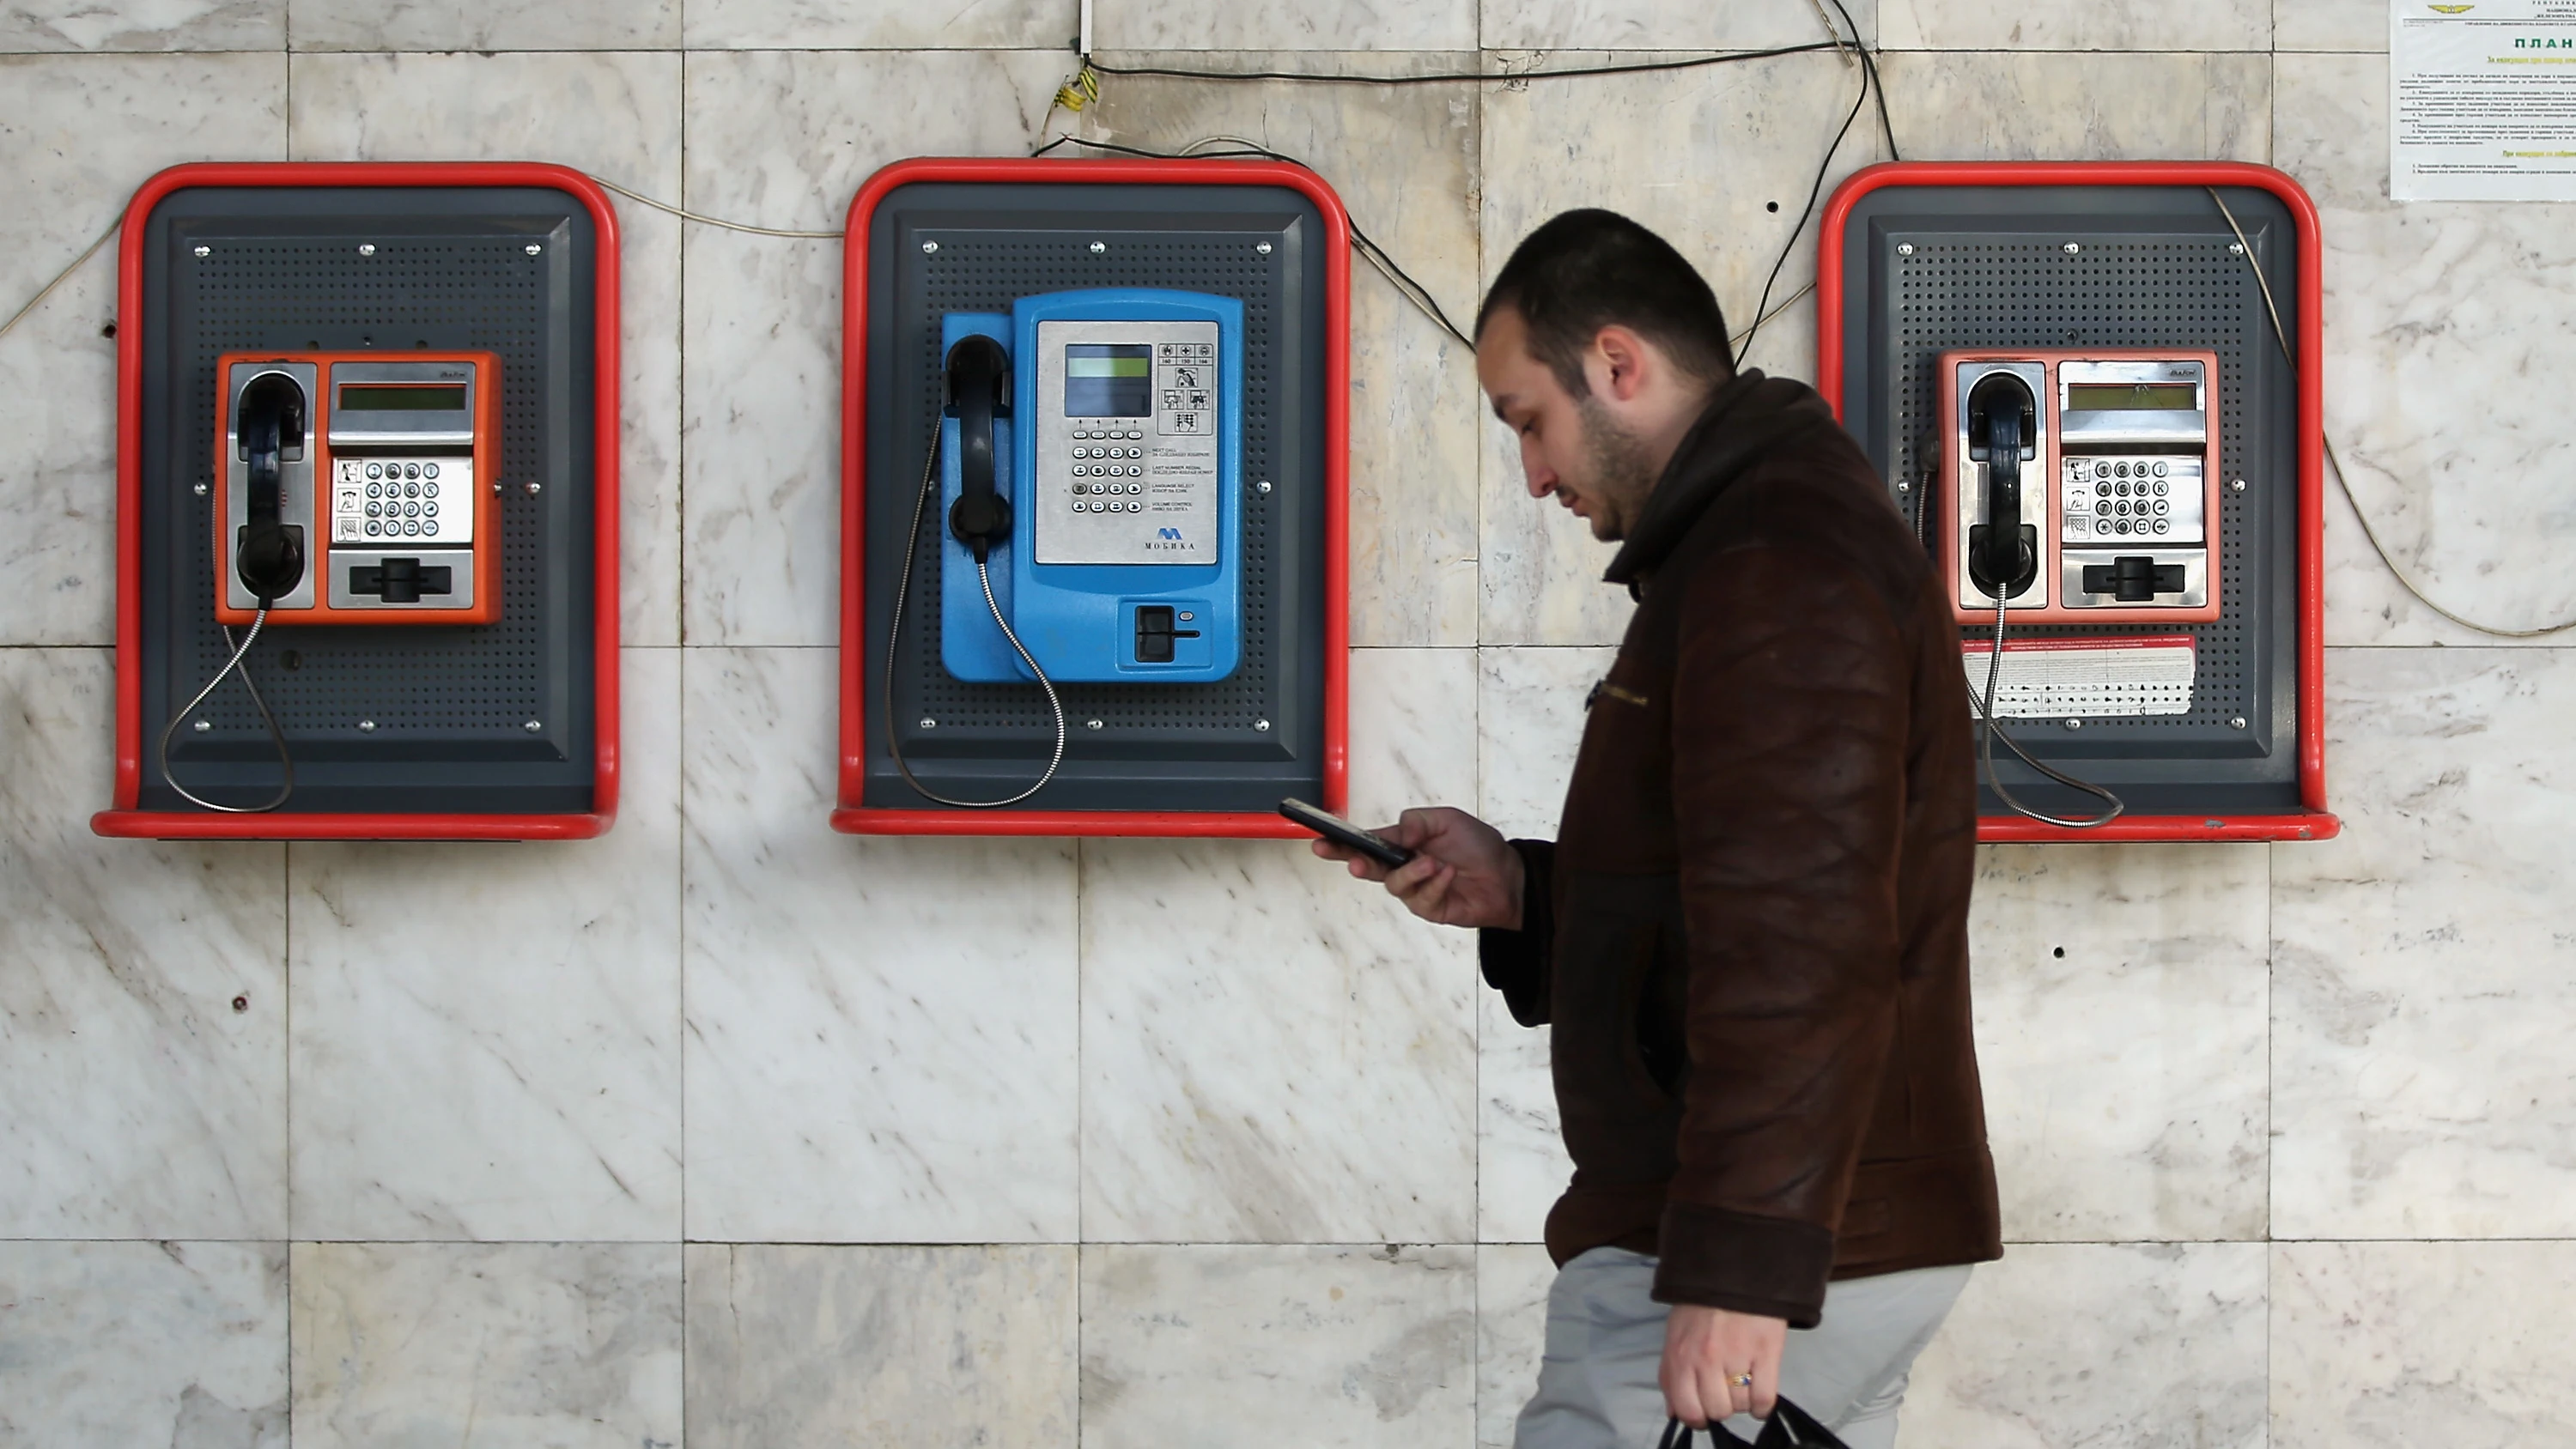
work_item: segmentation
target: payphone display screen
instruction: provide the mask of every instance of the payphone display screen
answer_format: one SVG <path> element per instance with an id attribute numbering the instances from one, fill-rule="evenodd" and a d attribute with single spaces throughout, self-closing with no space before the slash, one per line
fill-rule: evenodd
<path id="1" fill-rule="evenodd" d="M 2093 411 L 2192 411 L 2199 407 L 2197 388 L 2189 384 L 2124 384 L 2068 384 L 2066 392 L 2065 410 L 2070 412 Z"/>
<path id="2" fill-rule="evenodd" d="M 465 384 L 409 384 L 349 383 L 339 386 L 337 407 L 342 410 L 363 411 L 406 411 L 464 412 L 469 405 Z"/>
<path id="3" fill-rule="evenodd" d="M 1152 414 L 1151 345 L 1123 344 L 1070 344 L 1065 349 L 1065 415 L 1079 417 L 1144 417 Z"/>

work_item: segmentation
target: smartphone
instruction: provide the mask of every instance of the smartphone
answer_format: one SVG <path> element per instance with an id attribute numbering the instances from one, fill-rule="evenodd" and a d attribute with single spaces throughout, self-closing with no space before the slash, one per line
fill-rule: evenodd
<path id="1" fill-rule="evenodd" d="M 1277 810 L 1283 817 L 1328 839 L 1354 850 L 1391 869 L 1404 865 L 1413 858 L 1413 851 L 1392 844 L 1372 833 L 1303 801 L 1292 798 L 1282 798 Z"/>

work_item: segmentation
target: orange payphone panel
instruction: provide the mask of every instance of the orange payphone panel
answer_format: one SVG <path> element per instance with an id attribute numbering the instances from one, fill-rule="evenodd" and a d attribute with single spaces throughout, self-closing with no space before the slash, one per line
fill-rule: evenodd
<path id="1" fill-rule="evenodd" d="M 214 510 L 217 620 L 228 625 L 252 623 L 265 599 L 270 624 L 487 624 L 499 619 L 502 588 L 497 485 L 500 466 L 500 361 L 490 352 L 227 353 L 220 358 Z"/>
<path id="2" fill-rule="evenodd" d="M 1939 558 L 1957 621 L 1993 626 L 2000 600 L 2016 624 L 2208 623 L 2220 617 L 2218 366 L 2214 352 L 2123 349 L 1945 350 L 1937 360 L 1942 443 Z"/>

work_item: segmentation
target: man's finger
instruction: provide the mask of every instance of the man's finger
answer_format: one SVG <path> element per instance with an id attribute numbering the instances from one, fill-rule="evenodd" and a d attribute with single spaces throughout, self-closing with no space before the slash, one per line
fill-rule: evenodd
<path id="1" fill-rule="evenodd" d="M 1772 1353 L 1758 1355 L 1751 1370 L 1753 1381 L 1750 1392 L 1751 1401 L 1750 1412 L 1758 1418 L 1768 1419 L 1775 1409 L 1778 1396 L 1779 1355 Z"/>
<path id="2" fill-rule="evenodd" d="M 1731 1414 L 1745 1414 L 1753 1411 L 1754 1396 L 1751 1384 L 1751 1370 L 1743 1367 L 1730 1367 L 1722 1371 Z"/>
<path id="3" fill-rule="evenodd" d="M 1698 1374 L 1689 1367 L 1684 1367 L 1668 1376 L 1670 1380 L 1665 1386 L 1668 1412 L 1694 1430 L 1707 1428 L 1708 1418 L 1703 1409 L 1697 1381 Z"/>

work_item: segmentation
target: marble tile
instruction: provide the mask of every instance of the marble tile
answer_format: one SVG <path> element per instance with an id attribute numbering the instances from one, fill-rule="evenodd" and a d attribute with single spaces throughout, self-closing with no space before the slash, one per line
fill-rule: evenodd
<path id="1" fill-rule="evenodd" d="M 1543 1242 L 1546 1215 L 1571 1180 L 1572 1164 L 1563 1144 L 1551 1072 L 1550 1030 L 1524 1027 L 1513 1019 L 1500 994 L 1479 984 L 1478 1240 L 1487 1243 L 1525 1244 Z"/>
<path id="2" fill-rule="evenodd" d="M 1489 647 L 1480 650 L 1479 734 L 1482 769 L 1479 815 L 1512 838 L 1554 839 L 1584 726 L 1586 697 L 1616 657 L 1613 647 Z"/>
<path id="3" fill-rule="evenodd" d="M 2270 1336 L 2272 1443 L 2280 1449 L 2356 1449 L 2422 1444 L 2429 1438 L 2465 1449 L 2563 1449 L 2576 1444 L 2576 1388 L 2566 1372 L 2566 1326 L 2576 1307 L 2576 1242 L 2284 1243 L 2272 1248 Z"/>
<path id="4" fill-rule="evenodd" d="M 156 0 L 141 5 L 103 6 L 92 0 L 13 0 L 0 6 L 0 52 L 203 52 L 276 50 L 284 48 L 286 0 Z"/>
<path id="5" fill-rule="evenodd" d="M 1466 1247 L 1320 1246 L 1091 1245 L 1082 1249 L 1081 1444 L 1094 1449 L 1233 1442 L 1248 1435 L 1350 1449 L 1467 1442 L 1474 1420 L 1475 1257 Z"/>
<path id="6" fill-rule="evenodd" d="M 1365 646 L 1467 646 L 1477 639 L 1477 442 L 1486 417 L 1470 353 L 1409 302 L 1357 254 L 1351 262 L 1350 532 L 1351 618 L 1353 643 Z M 1081 135 L 1151 150 L 1172 151 L 1211 135 L 1245 138 L 1305 161 L 1335 187 L 1355 223 L 1425 287 L 1456 326 L 1469 326 L 1476 299 L 1475 183 L 1477 115 L 1473 85 L 1336 86 L 1109 77 Z M 1474 72 L 1473 53 L 1375 55 L 1254 53 L 1225 57 L 1222 68 L 1402 75 Z M 1207 67 L 1208 58 L 1184 53 L 1121 58 L 1132 63 Z M 1409 138 L 1403 147 L 1387 147 L 1389 135 Z"/>
<path id="7" fill-rule="evenodd" d="M 1018 48 L 1061 51 L 1066 70 L 1071 70 L 1070 52 L 1079 28 L 1079 0 L 973 0 L 921 9 L 891 5 L 847 5 L 828 0 L 688 0 L 681 28 L 691 50 L 774 48 L 808 50 L 837 49 Z"/>
<path id="8" fill-rule="evenodd" d="M 1796 233 L 1771 304 L 1787 300 L 1813 273 L 1813 226 L 1795 226 L 1823 154 L 1857 93 L 1858 76 L 1827 53 L 1623 78 L 1614 84 L 1591 78 L 1517 82 L 1487 92 L 1483 135 L 1482 278 L 1488 282 L 1530 230 L 1564 209 L 1599 205 L 1630 216 L 1667 238 L 1704 272 L 1738 337 L 1751 328 L 1767 275 Z M 1612 552 L 1570 513 L 1528 497 L 1513 439 L 1489 417 L 1480 424 L 1482 644 L 1603 644 L 1616 642 L 1632 606 L 1626 592 L 1599 582 Z M 1813 312 L 1803 299 L 1764 326 L 1744 350 L 1748 366 L 1803 379 L 1813 377 Z M 1829 171 L 1826 186 L 1881 157 L 1874 128 L 1855 123 Z M 1550 55 L 1553 65 L 1633 62 L 1635 53 Z M 1723 175 L 1722 186 L 1678 178 Z"/>
<path id="9" fill-rule="evenodd" d="M 1970 55 L 1890 52 L 1881 64 L 1900 143 L 1909 157 L 1972 160 L 2064 159 L 2219 159 L 2261 162 L 2269 160 L 2273 60 L 2267 55 L 2150 53 L 2069 55 L 2006 52 Z M 2052 16 L 2128 9 L 2124 4 L 2049 7 Z M 1901 0 L 1889 0 L 1881 22 L 1893 30 Z"/>
<path id="10" fill-rule="evenodd" d="M 1371 825 L 1391 822 L 1407 807 L 1451 805 L 1473 810 L 1477 797 L 1478 657 L 1473 649 L 1359 649 L 1350 654 L 1350 717 L 1349 818 Z"/>
<path id="11" fill-rule="evenodd" d="M 2269 858 L 2263 846 L 2214 845 L 1996 846 L 1980 851 L 1971 922 L 1978 1053 L 2007 1241 L 2178 1241 L 2260 1239 L 2267 1229 Z"/>
<path id="12" fill-rule="evenodd" d="M 692 1449 L 764 1449 L 784 1445 L 1005 1444 L 1072 1448 L 1077 1434 L 1077 1346 L 1081 1340 L 1074 1246 L 869 1247 L 696 1244 L 686 1247 L 687 1430 Z"/>
<path id="13" fill-rule="evenodd" d="M 0 1442 L 16 1445 L 169 1444 L 175 1449 L 287 1449 L 287 1252 L 282 1244 L 199 1242 L 0 1242 Z"/>
<path id="14" fill-rule="evenodd" d="M 2557 563 L 2576 536 L 2576 444 L 2549 411 L 2493 406 L 2500 393 L 2576 364 L 2576 339 L 2532 319 L 2556 316 L 2576 254 L 2576 204 L 2392 203 L 2387 199 L 2387 62 L 2383 55 L 2281 56 L 2275 145 L 2280 165 L 2307 186 L 2319 206 L 2325 250 L 2326 422 L 2354 495 L 2393 555 L 2443 606 L 2493 627 L 2524 628 L 2576 620 L 2576 586 Z M 2445 621 L 2408 595 L 2379 559 L 2329 478 L 2326 507 L 2328 642 L 2340 644 L 2500 643 Z M 2465 408 L 2483 421 L 2470 430 L 2448 424 Z M 2537 642 L 2564 645 L 2576 634 Z"/>
<path id="15" fill-rule="evenodd" d="M 670 1240 L 680 1236 L 679 651 L 627 649 L 624 656 L 621 818 L 603 840 L 546 844 L 303 844 L 291 848 L 290 877 L 294 1224 L 299 1237 L 368 1240 Z"/>
<path id="16" fill-rule="evenodd" d="M 2000 1262 L 1981 1264 L 1941 1332 L 1916 1362 L 1900 1419 L 1900 1442 L 1916 1445 L 1976 1445 L 1983 1449 L 2045 1449 L 2114 1444 L 2137 1449 L 2259 1449 L 2266 1443 L 2266 1247 L 2258 1243 L 2138 1245 L 2015 1245 Z"/>
<path id="17" fill-rule="evenodd" d="M 2272 46 L 2272 7 L 2254 0 L 2091 0 L 2081 4 L 1998 7 L 1967 0 L 1882 0 L 1879 18 L 1881 43 L 1893 50 L 1928 51 L 2033 50 L 2180 52 L 2266 51 Z"/>
<path id="18" fill-rule="evenodd" d="M 1478 45 L 1476 0 L 1320 0 L 1304 5 L 1195 5 L 1166 0 L 1100 0 L 1094 18 L 1094 46 L 1101 53 L 1147 50 L 1196 51 L 1470 51 Z M 1241 56 L 1226 56 L 1220 65 L 1240 64 Z"/>
<path id="19" fill-rule="evenodd" d="M 835 767 L 836 661 L 832 650 L 688 650 L 685 878 L 688 1236 L 708 1240 L 1062 1242 L 1077 1238 L 1077 903 L 1074 847 L 1069 841 L 836 836 L 828 828 Z"/>
<path id="20" fill-rule="evenodd" d="M 725 645 L 832 644 L 837 638 L 840 512 L 841 247 L 837 241 L 783 239 L 693 226 L 686 245 L 685 632 L 692 643 Z M 919 155 L 1015 155 L 1029 150 L 1067 62 L 1059 53 L 950 51 L 893 53 L 753 52 L 691 55 L 687 62 L 688 203 L 693 212 L 775 228 L 839 232 L 851 197 L 870 174 L 891 161 Z"/>
<path id="21" fill-rule="evenodd" d="M 295 62 L 292 147 L 295 160 L 538 159 L 572 166 L 665 201 L 677 201 L 681 184 L 680 59 L 677 55 L 441 55 L 310 55 Z M 621 626 L 629 646 L 679 643 L 680 517 L 680 221 L 614 197 L 621 236 Z"/>
<path id="22" fill-rule="evenodd" d="M 545 1445 L 555 1449 L 671 1449 L 682 1440 L 682 1282 L 679 1244 L 453 1244 L 297 1243 L 292 1251 L 293 1440 L 304 1449 L 389 1445 Z"/>
<path id="23" fill-rule="evenodd" d="M 135 188 L 160 168 L 188 160 L 277 160 L 284 154 L 286 71 L 282 54 L 159 56 L 0 56 L 0 147 L 9 159 L 0 180 L 0 321 L 36 294 L 117 221 Z M 0 547 L 0 645 L 111 645 L 115 632 L 115 343 L 117 243 L 113 239 L 0 342 L 0 389 L 23 401 L 0 439 L 0 511 L 11 523 Z"/>
<path id="24" fill-rule="evenodd" d="M 413 52 L 576 51 L 671 49 L 680 45 L 682 0 L 580 0 L 542 5 L 524 5 L 498 0 L 287 0 L 289 32 L 294 49 L 305 51 Z"/>
<path id="25" fill-rule="evenodd" d="M 1548 1295 L 1557 1271 L 1543 1246 L 1508 1243 L 1477 1248 L 1476 1449 L 1513 1449 L 1517 1416 L 1534 1392 L 1543 1349 Z"/>
<path id="26" fill-rule="evenodd" d="M 1102 840 L 1082 845 L 1082 1238 L 1092 1242 L 1463 1242 L 1472 1236 L 1475 1193 L 1473 935 L 1420 922 L 1378 888 L 1354 881 L 1295 842 Z"/>
<path id="27" fill-rule="evenodd" d="M 2385 0 L 2274 0 L 2274 48 L 2278 51 L 2325 51 L 2386 52 L 2388 42 L 2388 5 Z"/>
<path id="28" fill-rule="evenodd" d="M 2576 1102 L 2568 1094 L 2565 1043 L 2576 1016 L 2576 940 L 2566 912 L 2564 820 L 2576 783 L 2566 747 L 2566 721 L 2576 709 L 2576 659 L 2567 651 L 2336 649 L 2327 654 L 2328 757 L 2343 834 L 2334 842 L 2274 848 L 2273 1220 L 2276 1237 L 2555 1237 L 2576 1234 Z"/>
<path id="29" fill-rule="evenodd" d="M 1481 43 L 1488 48 L 1550 50 L 1572 47 L 1724 51 L 1762 49 L 1805 44 L 1829 38 L 1824 22 L 1811 7 L 1795 4 L 1710 4 L 1689 0 L 1482 0 Z M 1844 0 L 1864 42 L 1875 39 L 1879 0 Z M 1850 34 L 1835 14 L 1835 33 Z"/>
<path id="30" fill-rule="evenodd" d="M 0 1017 L 0 1225 L 0 1238 L 285 1238 L 287 1230 L 283 847 L 263 844 L 187 845 L 97 839 L 87 817 L 108 803 L 114 682 L 107 651 L 0 648 Z"/>

